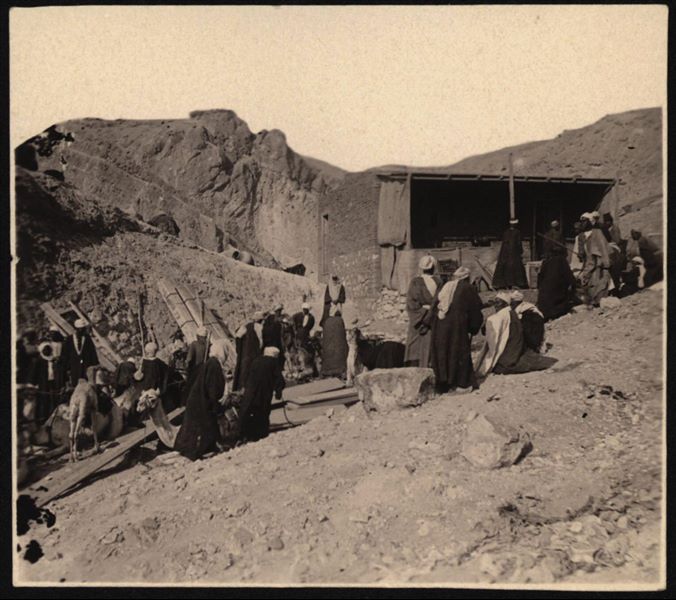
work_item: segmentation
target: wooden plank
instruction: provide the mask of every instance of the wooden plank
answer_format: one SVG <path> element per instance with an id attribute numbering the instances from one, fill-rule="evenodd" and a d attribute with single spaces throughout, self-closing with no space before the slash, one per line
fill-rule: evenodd
<path id="1" fill-rule="evenodd" d="M 74 471 L 68 474 L 63 480 L 48 484 L 44 479 L 34 484 L 28 489 L 37 491 L 36 505 L 40 507 L 44 506 L 103 467 L 133 448 L 156 435 L 155 429 L 151 421 L 147 421 L 144 428 L 130 433 L 117 439 L 119 445 L 106 449 L 100 454 L 88 458 L 80 462 Z M 181 407 L 171 412 L 168 417 L 171 422 L 183 413 L 185 409 Z M 41 487 L 48 488 L 46 492 L 36 490 Z"/>
<path id="2" fill-rule="evenodd" d="M 196 340 L 196 336 L 197 324 L 194 320 L 172 282 L 167 279 L 160 279 L 157 283 L 161 294 L 169 310 L 183 334 L 188 344 Z"/>
<path id="3" fill-rule="evenodd" d="M 71 336 L 75 331 L 74 327 L 57 312 L 49 302 L 41 304 L 41 308 L 51 322 L 60 328 L 62 334 L 66 336 Z"/>
<path id="4" fill-rule="evenodd" d="M 318 393 L 305 396 L 291 400 L 286 400 L 287 403 L 297 405 L 306 405 L 332 401 L 335 400 L 340 400 L 345 398 L 356 397 L 357 393 L 356 389 L 351 387 L 347 387 L 345 388 Z"/>
<path id="5" fill-rule="evenodd" d="M 304 384 L 299 384 L 285 388 L 283 392 L 283 400 L 294 400 L 315 394 L 340 389 L 345 387 L 344 382 L 337 378 L 328 378 Z"/>
<path id="6" fill-rule="evenodd" d="M 315 404 L 295 406 L 287 404 L 286 409 L 279 409 L 272 412 L 270 420 L 271 427 L 280 427 L 286 425 L 290 425 L 295 426 L 304 424 L 315 418 L 323 416 L 329 408 L 336 406 L 349 406 L 354 404 L 359 401 L 356 395 L 354 396 L 330 402 L 324 402 Z"/>

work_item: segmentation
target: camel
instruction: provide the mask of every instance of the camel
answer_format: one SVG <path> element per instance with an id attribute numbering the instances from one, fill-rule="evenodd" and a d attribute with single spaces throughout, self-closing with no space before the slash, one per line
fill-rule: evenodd
<path id="1" fill-rule="evenodd" d="M 92 429 L 95 453 L 100 453 L 100 448 L 95 423 L 95 417 L 98 412 L 98 397 L 95 383 L 96 367 L 89 367 L 87 370 L 87 379 L 80 378 L 71 396 L 69 407 L 69 412 L 70 430 L 69 434 L 70 462 L 74 462 L 78 460 L 77 438 L 85 419 L 88 418 L 92 425 Z"/>
<path id="2" fill-rule="evenodd" d="M 175 443 L 176 437 L 180 428 L 171 424 L 163 408 L 158 389 L 150 389 L 141 393 L 136 408 L 139 413 L 148 410 L 151 419 L 159 438 L 166 447 L 173 448 Z"/>

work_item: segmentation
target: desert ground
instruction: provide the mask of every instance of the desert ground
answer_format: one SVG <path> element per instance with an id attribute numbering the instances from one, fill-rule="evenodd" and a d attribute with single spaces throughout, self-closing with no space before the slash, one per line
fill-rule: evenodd
<path id="1" fill-rule="evenodd" d="M 547 324 L 546 336 L 557 363 L 546 372 L 489 377 L 475 393 L 439 395 L 422 406 L 385 413 L 366 412 L 360 402 L 347 409 L 335 406 L 303 426 L 276 432 L 268 438 L 193 463 L 173 452 L 157 452 L 155 441 L 137 449 L 79 488 L 47 505 L 56 518 L 52 526 L 32 521 L 29 531 L 18 539 L 20 551 L 36 540 L 44 554 L 37 562 L 16 561 L 16 573 L 24 582 L 63 583 L 301 584 L 416 585 L 474 584 L 655 585 L 661 578 L 664 425 L 663 382 L 663 291 L 649 289 L 622 300 L 619 307 L 578 311 Z M 484 418 L 497 427 L 529 435 L 532 448 L 517 464 L 497 469 L 480 469 L 467 460 L 468 429 Z"/>

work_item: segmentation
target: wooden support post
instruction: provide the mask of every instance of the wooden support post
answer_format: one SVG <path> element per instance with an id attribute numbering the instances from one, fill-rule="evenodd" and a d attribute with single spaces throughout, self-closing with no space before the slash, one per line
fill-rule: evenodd
<path id="1" fill-rule="evenodd" d="M 534 199 L 533 204 L 532 226 L 531 249 L 531 261 L 538 260 L 537 243 L 536 232 L 537 234 L 537 227 L 536 223 L 537 215 L 537 203 Z"/>
<path id="2" fill-rule="evenodd" d="M 509 186 L 510 208 L 510 218 L 511 220 L 515 219 L 515 192 L 514 177 L 513 166 L 512 153 L 509 153 L 508 159 L 509 175 Z"/>

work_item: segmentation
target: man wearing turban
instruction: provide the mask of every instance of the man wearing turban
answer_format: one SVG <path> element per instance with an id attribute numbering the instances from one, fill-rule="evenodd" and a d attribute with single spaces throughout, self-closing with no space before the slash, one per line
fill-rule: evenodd
<path id="1" fill-rule="evenodd" d="M 483 322 L 482 303 L 476 290 L 469 282 L 470 270 L 462 266 L 454 272 L 450 281 L 445 284 L 439 293 L 437 308 L 437 316 L 432 329 L 432 342 L 431 365 L 434 370 L 438 389 L 443 393 L 457 388 L 474 389 L 478 388 L 471 357 L 471 337 L 479 332 Z"/>
<path id="2" fill-rule="evenodd" d="M 492 282 L 492 286 L 496 289 L 510 288 L 515 287 L 524 288 L 528 287 L 525 269 L 522 260 L 522 255 L 523 251 L 520 233 L 517 228 L 518 220 L 514 219 L 509 221 L 509 229 L 505 231 L 497 261 Z"/>
<path id="3" fill-rule="evenodd" d="M 403 363 L 408 366 L 430 367 L 431 343 L 431 333 L 429 329 L 430 319 L 426 324 L 426 317 L 431 317 L 432 306 L 435 300 L 437 292 L 441 285 L 441 280 L 438 275 L 434 274 L 436 263 L 435 259 L 430 255 L 426 255 L 418 262 L 421 274 L 413 278 L 409 284 L 406 307 L 409 319 L 406 349 Z"/>
<path id="4" fill-rule="evenodd" d="M 74 324 L 75 330 L 72 336 L 69 336 L 64 343 L 62 351 L 62 362 L 64 370 L 64 376 L 69 376 L 68 380 L 73 388 L 76 386 L 80 378 L 86 378 L 87 368 L 100 364 L 95 346 L 91 337 L 87 332 L 87 322 L 83 319 L 77 319 Z"/>

